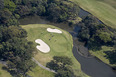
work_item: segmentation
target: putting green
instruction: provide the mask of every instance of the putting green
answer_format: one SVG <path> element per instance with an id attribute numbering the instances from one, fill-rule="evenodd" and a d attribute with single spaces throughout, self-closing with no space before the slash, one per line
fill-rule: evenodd
<path id="1" fill-rule="evenodd" d="M 38 52 L 35 56 L 34 58 L 39 61 L 39 62 L 45 66 L 47 62 L 48 62 L 53 59 L 51 58 L 54 56 L 67 56 L 71 58 L 73 62 L 73 66 L 72 67 L 74 71 L 74 73 L 78 76 L 84 77 L 88 77 L 88 76 L 84 74 L 81 70 L 79 62 L 77 61 L 73 55 L 72 50 L 73 46 L 73 42 L 72 37 L 69 33 L 61 29 L 54 26 L 49 25 L 45 24 L 30 24 L 28 25 L 21 25 L 23 29 L 24 28 L 27 32 L 28 34 L 28 38 L 26 38 L 30 41 L 34 42 L 36 48 L 37 43 L 36 45 L 35 40 L 37 39 L 41 39 L 45 42 L 50 46 L 50 52 L 48 53 L 43 53 L 38 50 Z M 62 34 L 52 33 L 48 32 L 47 29 L 48 28 L 54 28 L 58 29 L 62 31 Z"/>
<path id="2" fill-rule="evenodd" d="M 69 0 L 75 2 L 76 3 L 82 8 L 87 11 L 91 13 L 95 16 L 99 18 L 102 22 L 106 24 L 106 25 L 116 29 L 116 0 Z"/>

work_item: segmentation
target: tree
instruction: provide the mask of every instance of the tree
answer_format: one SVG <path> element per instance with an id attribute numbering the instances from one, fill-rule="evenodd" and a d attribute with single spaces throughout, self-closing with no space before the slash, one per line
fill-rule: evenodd
<path id="1" fill-rule="evenodd" d="M 3 42 L 7 41 L 7 40 L 12 38 L 15 37 L 21 38 L 25 38 L 27 35 L 26 31 L 20 27 L 14 26 L 9 26 L 11 27 L 6 28 L 8 27 L 5 27 L 1 30 L 2 34 L 2 41 L 5 41 Z"/>
<path id="2" fill-rule="evenodd" d="M 15 12 L 21 16 L 26 16 L 30 14 L 31 12 L 31 10 L 26 6 L 22 5 L 18 5 L 15 11 Z"/>
<path id="3" fill-rule="evenodd" d="M 35 47 L 34 47 L 32 42 L 27 41 L 26 38 L 27 34 L 26 31 L 21 28 L 22 27 L 15 26 L 3 27 L 3 29 L 1 25 L 0 32 L 1 33 L 3 34 L 0 37 L 1 41 L 0 39 L 0 57 L 6 61 L 8 61 L 8 67 L 9 71 L 14 72 L 16 76 L 14 77 L 19 77 L 17 76 L 21 77 L 23 74 L 23 77 L 27 75 L 25 74 L 34 67 L 35 67 L 35 63 L 32 61 L 32 57 L 33 57 L 35 51 Z"/>
<path id="4" fill-rule="evenodd" d="M 53 59 L 57 61 L 55 62 L 60 62 L 64 64 L 62 65 L 67 65 L 65 64 L 69 65 L 72 65 L 73 64 L 70 58 L 69 58 L 65 56 L 54 56 Z"/>
<path id="5" fill-rule="evenodd" d="M 114 51 L 105 51 L 106 56 L 104 56 L 108 59 L 109 59 L 110 64 L 116 64 L 116 50 L 112 50 Z"/>
<path id="6" fill-rule="evenodd" d="M 59 73 L 54 76 L 57 77 L 76 77 L 73 73 L 73 72 L 68 70 L 68 71 L 61 70 L 59 69 L 57 73 Z"/>
<path id="7" fill-rule="evenodd" d="M 57 22 L 61 22 L 71 20 L 76 18 L 77 16 L 78 18 L 78 13 L 79 9 L 77 5 L 72 2 L 65 0 L 59 1 L 61 0 L 48 0 L 48 5 L 46 13 L 47 17 L 48 15 L 48 19 L 50 19 L 52 21 Z"/>
<path id="8" fill-rule="evenodd" d="M 9 9 L 9 10 L 13 12 L 15 10 L 16 6 L 14 2 L 9 0 L 4 0 L 4 7 Z"/>
<path id="9" fill-rule="evenodd" d="M 90 33 L 88 28 L 82 28 L 79 33 L 78 36 L 79 36 L 79 40 L 84 41 L 88 41 L 90 37 L 89 33 Z"/>
<path id="10" fill-rule="evenodd" d="M 0 0 L 0 9 L 3 9 L 4 7 L 4 0 Z"/>
<path id="11" fill-rule="evenodd" d="M 71 67 L 73 64 L 70 58 L 69 58 L 65 56 L 54 56 L 52 61 L 51 59 L 51 62 L 47 63 L 47 65 L 46 66 L 51 69 L 55 70 L 57 73 L 55 76 L 56 77 L 76 77 L 73 72 L 72 67 Z"/>
<path id="12" fill-rule="evenodd" d="M 44 15 L 46 11 L 45 7 L 42 5 L 38 5 L 37 10 L 37 15 Z"/>
<path id="13" fill-rule="evenodd" d="M 3 10 L 0 10 L 0 24 L 7 24 L 8 22 L 8 21 L 12 15 L 12 13 L 7 9 Z"/>
<path id="14" fill-rule="evenodd" d="M 111 39 L 111 34 L 110 34 L 106 32 L 101 32 L 97 34 L 97 35 L 101 41 L 103 41 L 105 43 L 109 42 L 113 39 Z"/>

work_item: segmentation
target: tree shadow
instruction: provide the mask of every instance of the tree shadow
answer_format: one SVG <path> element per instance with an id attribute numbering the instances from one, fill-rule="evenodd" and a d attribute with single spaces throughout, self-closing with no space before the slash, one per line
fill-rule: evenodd
<path id="1" fill-rule="evenodd" d="M 87 46 L 89 50 L 96 51 L 98 51 L 102 49 L 101 46 L 102 48 L 102 44 L 99 43 L 101 42 L 96 41 L 92 41 L 94 42 L 87 42 L 86 45 Z"/>
<path id="2" fill-rule="evenodd" d="M 6 66 L 3 66 L 2 69 L 8 72 L 13 76 L 17 75 L 15 74 L 17 73 L 13 70 L 9 70 Z"/>

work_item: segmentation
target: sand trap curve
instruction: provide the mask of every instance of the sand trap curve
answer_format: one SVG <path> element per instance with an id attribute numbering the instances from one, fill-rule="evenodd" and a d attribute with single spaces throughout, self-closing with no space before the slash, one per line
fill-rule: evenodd
<path id="1" fill-rule="evenodd" d="M 37 45 L 36 48 L 42 52 L 44 53 L 48 53 L 50 51 L 50 47 L 43 41 L 40 39 L 35 40 L 35 42 L 41 45 Z"/>
<path id="2" fill-rule="evenodd" d="M 47 28 L 48 33 L 49 32 L 58 33 L 62 33 L 62 31 L 57 29 Z"/>

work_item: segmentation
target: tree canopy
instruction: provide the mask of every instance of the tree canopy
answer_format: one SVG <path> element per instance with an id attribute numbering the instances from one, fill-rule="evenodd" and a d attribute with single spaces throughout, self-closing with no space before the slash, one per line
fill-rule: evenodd
<path id="1" fill-rule="evenodd" d="M 80 29 L 78 36 L 80 40 L 86 42 L 87 45 L 89 49 L 95 50 L 96 49 L 100 49 L 101 46 L 106 45 L 107 46 L 108 45 L 112 45 L 110 46 L 115 45 L 115 39 L 116 41 L 115 36 L 115 34 L 116 30 L 114 30 L 101 23 L 98 23 L 101 21 L 97 21 L 99 20 L 95 17 L 91 15 L 87 15 L 89 16 L 85 17 L 80 23 L 76 24 L 81 27 L 81 31 Z"/>
<path id="2" fill-rule="evenodd" d="M 76 77 L 73 72 L 72 67 L 71 67 L 73 64 L 71 59 L 65 56 L 54 56 L 52 61 L 51 59 L 51 62 L 48 62 L 46 66 L 51 69 L 56 71 L 58 73 L 54 76 L 57 77 Z"/>

